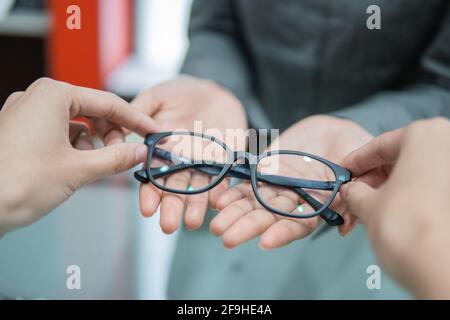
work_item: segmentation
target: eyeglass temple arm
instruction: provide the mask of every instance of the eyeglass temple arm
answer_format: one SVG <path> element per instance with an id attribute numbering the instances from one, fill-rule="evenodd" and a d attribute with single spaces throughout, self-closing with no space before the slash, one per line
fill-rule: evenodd
<path id="1" fill-rule="evenodd" d="M 328 226 L 338 226 L 344 224 L 344 220 L 340 214 L 329 208 L 326 208 L 321 214 L 322 219 L 326 222 Z M 306 192 L 301 188 L 297 188 L 295 189 L 294 189 L 299 196 L 303 198 L 314 210 L 320 210 L 324 205 Z"/>
<path id="2" fill-rule="evenodd" d="M 343 224 L 343 218 L 337 213 L 333 209 L 328 208 L 320 215 L 326 222 L 330 226 L 335 226 Z M 299 187 L 295 187 L 294 191 L 309 204 L 312 208 L 316 210 L 320 210 L 324 205 Z M 162 173 L 160 172 L 152 173 L 152 176 L 156 179 L 160 178 L 168 174 L 172 174 L 193 167 L 193 165 L 185 164 L 179 164 L 181 165 L 172 166 L 173 170 Z M 198 165 L 195 169 L 209 175 L 217 175 L 222 171 L 218 168 L 212 168 L 205 165 L 201 169 L 202 165 Z M 136 179 L 143 183 L 148 183 L 149 181 L 147 174 L 147 171 L 144 169 L 135 173 Z M 250 175 L 242 172 L 234 171 L 234 173 L 232 168 L 229 173 L 229 175 L 235 178 L 246 180 L 250 180 Z M 268 180 L 264 179 L 266 183 L 274 184 Z M 150 169 L 155 171 L 158 169 Z"/>

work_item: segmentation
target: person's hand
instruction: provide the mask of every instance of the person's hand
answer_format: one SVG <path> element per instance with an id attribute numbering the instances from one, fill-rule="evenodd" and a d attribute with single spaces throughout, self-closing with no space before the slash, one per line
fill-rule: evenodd
<path id="1" fill-rule="evenodd" d="M 154 118 L 164 131 L 186 130 L 205 133 L 219 139 L 236 151 L 245 149 L 245 139 L 243 139 L 247 125 L 245 113 L 241 104 L 233 95 L 215 83 L 188 76 L 181 76 L 176 79 L 146 90 L 133 101 L 132 105 Z M 160 224 L 163 231 L 169 234 L 177 230 L 181 222 L 184 213 L 184 221 L 187 228 L 192 230 L 198 228 L 202 225 L 208 206 L 209 199 L 213 200 L 228 187 L 225 181 L 208 193 L 186 196 L 163 192 L 151 184 L 141 185 L 140 196 L 141 213 L 146 217 L 152 217 L 160 204 Z M 162 182 L 165 186 L 177 189 L 184 189 L 192 183 L 206 185 L 205 181 L 191 181 L 192 176 L 183 171 L 177 174 L 173 174 Z"/>
<path id="2" fill-rule="evenodd" d="M 212 221 L 210 227 L 213 234 L 217 236 L 222 236 L 224 245 L 229 248 L 233 248 L 249 240 L 261 235 L 260 246 L 264 249 L 273 249 L 305 237 L 313 232 L 320 225 L 321 218 L 317 217 L 309 219 L 288 219 L 272 213 L 264 209 L 255 198 L 250 184 L 246 182 L 228 190 L 216 201 L 215 206 L 220 212 Z M 328 116 L 314 116 L 297 123 L 280 136 L 279 140 L 273 144 L 281 150 L 296 150 L 310 153 L 332 161 L 337 161 L 341 159 L 347 154 L 369 141 L 372 137 L 367 131 L 351 121 Z M 273 196 L 274 188 L 270 187 L 267 194 L 276 201 L 278 206 L 285 207 L 279 201 L 285 201 L 287 207 L 289 203 L 289 195 Z M 317 178 L 317 180 L 330 179 L 322 169 L 314 172 L 308 172 L 308 178 Z M 332 208 L 340 213 L 346 211 L 337 197 L 333 203 Z M 340 227 L 342 233 L 350 226 L 346 224 Z M 294 169 L 295 164 L 291 164 Z"/>
<path id="3" fill-rule="evenodd" d="M 74 148 L 70 140 L 70 120 L 79 117 L 91 117 L 114 123 L 117 127 L 122 126 L 143 135 L 156 131 L 158 126 L 151 118 L 130 107 L 125 101 L 112 94 L 74 86 L 48 79 L 40 79 L 34 83 L 24 92 L 17 92 L 9 97 L 0 113 L 0 166 L 1 170 L 0 185 L 0 234 L 35 222 L 69 197 L 79 188 L 100 178 L 128 170 L 144 160 L 147 148 L 143 145 L 120 143 L 97 150 L 81 151 Z"/>
<path id="4" fill-rule="evenodd" d="M 369 238 L 382 265 L 388 273 L 402 285 L 421 298 L 450 298 L 450 214 L 450 121 L 443 119 L 434 119 L 415 123 L 406 128 L 387 133 L 347 156 L 342 163 L 359 178 L 342 188 L 341 195 L 348 208 L 348 212 L 358 218 L 367 228 Z"/>

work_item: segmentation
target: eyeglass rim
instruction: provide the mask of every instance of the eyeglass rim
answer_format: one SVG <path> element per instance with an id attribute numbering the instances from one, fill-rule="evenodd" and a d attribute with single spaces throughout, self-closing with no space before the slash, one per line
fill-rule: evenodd
<path id="1" fill-rule="evenodd" d="M 305 219 L 312 218 L 320 215 L 331 205 L 340 189 L 343 184 L 351 180 L 351 173 L 347 169 L 343 168 L 332 162 L 326 159 L 324 159 L 318 156 L 303 152 L 290 150 L 277 150 L 275 151 L 271 151 L 261 154 L 258 158 L 254 171 L 257 172 L 257 167 L 262 159 L 275 155 L 293 155 L 303 157 L 308 157 L 322 163 L 331 169 L 335 177 L 335 186 L 327 201 L 323 203 L 321 208 L 309 214 L 304 214 L 300 216 L 288 213 L 269 206 L 263 199 L 258 190 L 257 181 L 256 179 L 251 179 L 252 187 L 255 195 L 261 205 L 266 209 L 272 212 L 285 217 L 299 219 L 297 218 Z M 320 202 L 313 197 L 314 200 Z"/>
<path id="2" fill-rule="evenodd" d="M 151 173 L 149 169 L 151 166 L 151 160 L 153 156 L 154 150 L 158 143 L 165 138 L 174 135 L 195 136 L 200 138 L 204 138 L 212 141 L 220 145 L 227 153 L 227 159 L 234 157 L 234 152 L 224 143 L 217 138 L 200 133 L 185 131 L 174 131 L 172 132 L 164 132 L 153 134 L 148 135 L 145 140 L 145 143 L 148 147 L 148 151 L 146 165 L 147 176 L 151 183 L 160 189 L 167 192 L 185 195 L 194 195 L 203 193 L 208 191 L 212 189 L 222 182 L 226 177 L 226 173 L 232 166 L 234 162 L 228 163 L 228 161 L 222 170 L 213 181 L 203 188 L 190 191 L 188 190 L 181 190 L 169 188 L 158 183 Z"/>

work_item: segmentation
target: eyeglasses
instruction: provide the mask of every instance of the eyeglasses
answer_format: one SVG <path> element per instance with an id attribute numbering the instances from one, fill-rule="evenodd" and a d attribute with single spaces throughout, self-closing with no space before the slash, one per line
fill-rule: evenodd
<path id="1" fill-rule="evenodd" d="M 343 224 L 343 218 L 329 207 L 335 198 L 341 186 L 351 180 L 351 172 L 327 160 L 307 153 L 294 151 L 272 151 L 260 155 L 256 155 L 246 152 L 234 152 L 227 145 L 215 138 L 200 133 L 186 132 L 166 132 L 148 135 L 144 142 L 148 147 L 148 154 L 145 169 L 135 172 L 135 178 L 142 183 L 151 183 L 161 190 L 171 193 L 187 195 L 193 195 L 206 192 L 217 186 L 227 177 L 250 181 L 254 195 L 261 206 L 272 213 L 289 218 L 304 219 L 319 216 L 330 226 L 335 226 Z"/>

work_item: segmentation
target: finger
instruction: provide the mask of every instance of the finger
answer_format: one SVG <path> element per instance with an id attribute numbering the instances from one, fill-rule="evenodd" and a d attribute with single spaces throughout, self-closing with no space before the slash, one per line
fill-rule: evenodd
<path id="1" fill-rule="evenodd" d="M 227 190 L 222 194 L 215 200 L 215 208 L 218 210 L 222 210 L 234 202 L 239 200 L 245 197 L 253 196 L 253 191 L 252 186 L 248 183 L 240 183 L 232 188 Z"/>
<path id="2" fill-rule="evenodd" d="M 72 144 L 75 149 L 83 151 L 91 150 L 95 149 L 95 147 L 92 141 L 90 136 L 86 133 L 82 131 Z"/>
<path id="3" fill-rule="evenodd" d="M 344 223 L 338 226 L 338 231 L 340 235 L 344 237 L 348 235 L 350 233 L 355 220 L 357 220 L 357 218 L 353 215 L 345 208 L 343 210 L 338 211 L 343 219 Z M 345 203 L 341 202 L 343 205 L 345 207 Z"/>
<path id="4" fill-rule="evenodd" d="M 144 91 L 140 94 L 131 102 L 131 106 L 139 110 L 147 115 L 152 116 L 158 111 L 161 106 L 161 101 L 157 97 L 159 91 L 158 88 L 160 87 L 153 87 L 155 88 L 148 89 Z"/>
<path id="5" fill-rule="evenodd" d="M 190 195 L 187 199 L 186 211 L 185 216 L 185 223 L 186 227 L 190 230 L 195 230 L 201 227 L 203 223 L 205 215 L 207 211 L 208 207 L 208 191 L 203 193 L 194 195 Z M 210 181 L 210 177 L 200 173 L 193 173 L 192 178 L 190 184 L 193 189 L 196 190 L 200 189 L 208 185 Z"/>
<path id="6" fill-rule="evenodd" d="M 160 204 L 163 191 L 149 183 L 147 184 L 141 184 L 140 189 L 140 208 L 141 212 L 144 217 L 152 217 L 156 212 Z"/>
<path id="7" fill-rule="evenodd" d="M 104 135 L 103 141 L 106 147 L 107 146 L 108 146 L 122 143 L 126 141 L 125 133 L 124 132 L 121 128 L 117 127 L 118 128 L 111 130 L 105 137 Z"/>
<path id="8" fill-rule="evenodd" d="M 381 167 L 380 167 L 367 172 L 360 176 L 358 176 L 358 182 L 362 182 L 366 184 L 367 184 L 373 188 L 377 188 L 383 184 L 388 178 L 393 167 L 393 165 L 386 165 Z"/>
<path id="9" fill-rule="evenodd" d="M 367 223 L 367 218 L 371 215 L 372 210 L 375 206 L 375 197 L 377 191 L 366 184 L 361 182 L 351 182 L 341 188 L 340 194 L 341 198 L 345 203 L 346 207 L 346 211 L 359 219 L 364 223 Z"/>
<path id="10" fill-rule="evenodd" d="M 286 192 L 285 194 L 280 194 L 265 202 L 271 208 L 275 208 L 283 212 L 291 212 L 295 210 L 297 208 L 299 199 Z"/>
<path id="11" fill-rule="evenodd" d="M 93 120 L 95 130 L 97 134 L 106 146 L 125 142 L 125 135 L 121 127 L 103 118 Z"/>
<path id="12" fill-rule="evenodd" d="M 398 130 L 386 133 L 373 140 L 362 147 L 354 151 L 345 157 L 340 163 L 344 167 L 350 170 L 355 176 L 359 176 L 375 168 L 394 162 L 398 157 L 402 139 L 405 131 L 403 128 Z"/>
<path id="13" fill-rule="evenodd" d="M 69 111 L 69 120 L 78 117 L 89 117 L 104 118 L 116 124 L 127 128 L 142 135 L 158 131 L 159 127 L 153 119 L 132 107 L 125 101 L 114 94 L 97 90 L 75 86 L 65 83 L 45 78 L 37 80 L 28 88 L 25 94 L 30 99 L 36 96 L 40 97 L 40 99 L 48 101 L 48 105 L 42 101 L 41 105 L 45 105 L 53 107 L 48 109 L 47 112 L 52 112 L 55 117 L 57 115 L 65 117 Z M 56 99 L 60 102 L 56 104 Z M 62 109 L 62 105 L 66 107 Z"/>
<path id="14" fill-rule="evenodd" d="M 139 144 L 124 143 L 117 145 L 111 146 L 100 149 L 89 151 L 82 151 L 78 153 L 77 158 L 79 160 L 74 162 L 75 170 L 80 176 L 83 185 L 90 183 L 104 177 L 117 174 L 128 170 L 143 162 L 145 159 L 147 152 L 147 147 Z"/>
<path id="15" fill-rule="evenodd" d="M 143 136 L 149 133 L 158 131 L 159 127 L 153 119 L 129 105 L 126 101 L 111 93 L 81 87 L 71 86 L 70 88 L 71 105 L 70 112 L 71 118 L 82 116 L 101 118 L 111 121 L 119 126 L 124 127 Z"/>
<path id="16" fill-rule="evenodd" d="M 69 139 L 71 143 L 71 144 L 75 146 L 76 142 L 79 138 L 82 133 L 83 133 L 88 136 L 90 136 L 90 131 L 88 125 L 82 122 L 72 121 L 70 121 L 69 126 Z"/>
<path id="17" fill-rule="evenodd" d="M 16 92 L 15 92 L 10 95 L 5 102 L 2 109 L 5 111 L 12 106 L 23 96 L 24 92 L 20 91 Z"/>
<path id="18" fill-rule="evenodd" d="M 357 181 L 360 183 L 364 183 L 373 188 L 377 188 L 385 182 L 389 175 L 390 166 L 383 166 L 372 170 L 366 173 L 359 177 Z M 347 236 L 354 228 L 358 223 L 357 218 L 348 211 L 344 202 L 339 201 L 337 202 L 343 204 L 343 208 L 340 208 L 337 210 L 333 208 L 336 212 L 342 212 L 341 216 L 344 220 L 344 224 L 337 227 L 341 236 Z M 341 190 L 335 199 L 340 199 L 342 191 Z"/>
<path id="19" fill-rule="evenodd" d="M 316 229 L 319 224 L 319 218 L 315 217 L 317 218 L 298 220 L 282 219 L 278 221 L 267 229 L 261 236 L 260 247 L 264 250 L 269 250 L 284 246 L 292 242 L 306 237 L 312 233 Z"/>
<path id="20" fill-rule="evenodd" d="M 344 237 L 351 233 L 357 225 L 358 225 L 359 221 L 355 216 L 349 215 L 349 218 L 347 223 L 347 218 L 345 218 L 346 220 L 345 227 L 342 227 L 345 225 L 340 225 L 339 228 L 338 226 L 340 235 Z"/>
<path id="21" fill-rule="evenodd" d="M 211 221 L 210 228 L 212 233 L 217 236 L 221 236 L 242 217 L 251 212 L 257 209 L 263 209 L 263 207 L 256 198 L 253 192 L 251 185 L 247 183 L 236 185 L 234 192 L 230 192 L 230 200 L 234 200 L 226 207 Z M 260 188 L 258 192 L 265 201 L 267 203 L 278 195 L 273 188 L 267 187 L 269 188 Z"/>
<path id="22" fill-rule="evenodd" d="M 225 247 L 230 248 L 234 248 L 239 245 L 256 237 L 266 231 L 270 226 L 276 222 L 276 217 L 271 213 L 264 209 L 257 209 L 247 214 L 240 219 L 231 226 L 222 236 Z"/>
<path id="23" fill-rule="evenodd" d="M 140 206 L 141 212 L 144 217 L 149 217 L 153 216 L 156 212 L 161 202 L 163 191 L 151 183 L 142 184 L 140 188 Z M 157 159 L 153 159 L 151 163 L 146 166 L 153 167 L 159 167 L 165 164 Z M 162 186 L 165 185 L 165 181 L 164 177 L 156 180 L 157 183 Z"/>
<path id="24" fill-rule="evenodd" d="M 160 224 L 163 232 L 167 234 L 171 234 L 177 230 L 180 224 L 182 215 L 185 211 L 185 204 L 186 196 L 184 195 L 166 192 L 164 192 L 162 196 L 161 206 L 160 211 Z M 186 190 L 189 185 L 191 177 L 190 171 L 184 171 L 172 175 L 166 179 L 165 187 L 177 190 Z"/>
<path id="25" fill-rule="evenodd" d="M 220 211 L 216 217 L 211 221 L 210 225 L 210 229 L 213 235 L 217 236 L 221 236 L 237 221 L 242 217 L 248 213 L 256 209 L 257 207 L 256 199 L 252 197 L 245 197 L 232 203 Z"/>
<path id="26" fill-rule="evenodd" d="M 216 210 L 218 210 L 218 201 L 223 194 L 226 193 L 229 187 L 229 179 L 225 179 L 215 187 L 209 191 L 209 202 L 212 208 Z"/>

